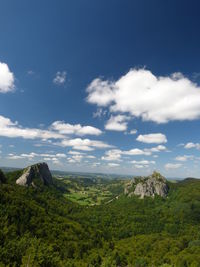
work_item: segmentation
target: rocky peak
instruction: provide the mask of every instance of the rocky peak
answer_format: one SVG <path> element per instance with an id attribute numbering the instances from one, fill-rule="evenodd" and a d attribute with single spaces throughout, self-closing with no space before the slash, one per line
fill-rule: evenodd
<path id="1" fill-rule="evenodd" d="M 35 187 L 38 182 L 42 183 L 44 185 L 49 185 L 53 183 L 52 178 L 51 172 L 50 172 L 47 164 L 45 163 L 37 163 L 39 164 L 32 165 L 26 168 L 23 173 L 21 177 L 20 177 L 16 180 L 16 184 L 23 186 L 31 186 Z"/>
<path id="2" fill-rule="evenodd" d="M 168 187 L 166 179 L 160 173 L 156 172 L 155 171 L 152 175 L 144 177 L 142 176 L 133 178 L 130 182 L 126 184 L 124 191 L 125 194 L 129 196 L 136 195 L 141 197 L 139 198 L 143 198 L 146 196 L 155 197 L 153 196 L 158 195 L 162 197 L 166 197 L 168 193 Z"/>

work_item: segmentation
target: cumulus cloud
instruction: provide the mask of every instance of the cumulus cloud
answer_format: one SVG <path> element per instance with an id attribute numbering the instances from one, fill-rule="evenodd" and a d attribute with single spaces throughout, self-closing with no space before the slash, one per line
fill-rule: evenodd
<path id="1" fill-rule="evenodd" d="M 147 143 L 157 143 L 155 144 L 166 143 L 167 141 L 167 139 L 165 135 L 160 133 L 155 133 L 151 134 L 139 135 L 136 140 L 140 142 Z"/>
<path id="2" fill-rule="evenodd" d="M 65 154 L 61 153 L 54 154 L 44 153 L 39 154 L 34 152 L 29 152 L 31 153 L 23 153 L 18 155 L 13 153 L 8 154 L 7 158 L 11 160 L 15 160 L 26 159 L 30 161 L 35 160 L 39 158 L 39 160 L 49 161 L 50 162 L 54 164 L 59 165 L 61 164 L 60 160 L 63 159 L 67 158 L 67 156 Z"/>
<path id="3" fill-rule="evenodd" d="M 184 147 L 184 148 L 189 149 L 194 148 L 200 150 L 200 143 L 198 143 L 188 142 Z"/>
<path id="4" fill-rule="evenodd" d="M 148 156 L 152 155 L 152 153 L 160 152 L 162 151 L 166 151 L 167 149 L 166 147 L 162 145 L 158 145 L 158 146 L 150 148 L 146 148 L 142 149 L 136 148 L 126 151 L 123 151 L 122 154 L 131 156 L 144 155 Z"/>
<path id="5" fill-rule="evenodd" d="M 66 158 L 66 155 L 63 153 L 57 153 L 55 156 L 59 158 Z"/>
<path id="6" fill-rule="evenodd" d="M 68 153 L 68 154 L 73 155 L 82 155 L 86 153 L 82 152 L 70 150 Z"/>
<path id="7" fill-rule="evenodd" d="M 162 145 L 158 145 L 158 146 L 148 149 L 147 150 L 147 151 L 154 152 L 168 151 L 166 147 L 167 146 Z"/>
<path id="8" fill-rule="evenodd" d="M 181 167 L 183 165 L 180 163 L 167 163 L 166 165 L 165 163 L 165 168 L 166 170 L 177 169 Z"/>
<path id="9" fill-rule="evenodd" d="M 95 159 L 96 157 L 92 155 L 87 155 L 86 158 L 91 159 Z"/>
<path id="10" fill-rule="evenodd" d="M 140 164 L 144 165 L 155 164 L 155 161 L 144 160 L 138 161 L 135 160 L 131 161 L 131 163 L 135 164 L 139 164 L 142 165 Z"/>
<path id="11" fill-rule="evenodd" d="M 27 73 L 29 75 L 34 75 L 36 73 L 32 70 L 28 70 Z"/>
<path id="12" fill-rule="evenodd" d="M 72 125 L 57 121 L 55 122 L 46 130 L 35 128 L 30 128 L 22 127 L 18 122 L 14 122 L 10 120 L 10 119 L 0 115 L 0 136 L 2 136 L 12 138 L 16 138 L 20 137 L 26 139 L 40 139 L 45 140 L 52 139 L 63 139 L 65 140 L 69 134 L 80 135 L 87 135 L 89 134 L 98 135 L 102 133 L 102 131 L 97 128 L 90 126 L 81 126 L 80 124 Z M 98 141 L 97 144 L 98 145 L 101 145 L 101 142 L 98 144 Z"/>
<path id="13" fill-rule="evenodd" d="M 100 118 L 106 115 L 107 111 L 102 109 L 103 108 L 98 108 L 96 112 L 93 113 L 93 117 L 96 118 Z"/>
<path id="14" fill-rule="evenodd" d="M 188 160 L 189 159 L 195 158 L 191 155 L 184 155 L 182 156 L 177 156 L 175 159 L 175 160 L 184 162 Z"/>
<path id="15" fill-rule="evenodd" d="M 64 138 L 64 136 L 58 133 L 51 131 L 47 130 L 43 130 L 35 128 L 24 128 L 19 125 L 18 122 L 13 122 L 8 118 L 4 117 L 0 115 L 0 136 L 15 138 L 20 137 L 26 139 L 34 139 L 38 138 L 43 139 L 51 139 L 49 138 L 57 139 Z"/>
<path id="16" fill-rule="evenodd" d="M 111 148 L 112 146 L 102 141 L 97 140 L 85 139 L 77 138 L 73 138 L 75 139 L 69 139 L 61 140 L 61 142 L 54 144 L 64 147 L 71 147 L 76 150 L 89 151 L 91 151 L 97 148 L 98 149 Z"/>
<path id="17" fill-rule="evenodd" d="M 144 165 L 136 164 L 133 166 L 137 169 L 141 169 L 149 167 L 147 166 L 149 165 Z"/>
<path id="18" fill-rule="evenodd" d="M 61 85 L 65 83 L 66 81 L 66 75 L 67 75 L 66 71 L 61 71 L 63 72 L 58 71 L 56 74 L 54 80 L 53 78 L 53 83 L 57 85 Z"/>
<path id="19" fill-rule="evenodd" d="M 149 167 L 150 164 L 155 164 L 155 161 L 144 160 L 136 161 L 138 160 L 134 160 L 130 162 L 134 164 L 134 168 L 139 169 L 145 168 Z"/>
<path id="20" fill-rule="evenodd" d="M 153 153 L 149 150 L 147 149 L 143 149 L 136 148 L 126 151 L 121 152 L 125 155 L 133 156 L 138 155 L 144 155 L 148 156 L 152 154 Z"/>
<path id="21" fill-rule="evenodd" d="M 153 121 L 157 123 L 165 123 L 176 120 L 182 121 L 185 120 L 192 120 L 200 118 L 200 88 L 190 80 L 179 73 L 175 73 L 170 76 L 160 77 L 155 76 L 151 71 L 143 69 L 131 69 L 127 74 L 121 77 L 116 81 L 104 81 L 100 78 L 93 80 L 87 89 L 88 94 L 87 101 L 100 107 L 109 107 L 111 112 L 115 112 L 128 113 L 134 117 L 139 117 L 146 121 Z"/>
<path id="22" fill-rule="evenodd" d="M 137 130 L 136 129 L 132 129 L 130 132 L 131 135 L 133 135 L 137 133 Z"/>
<path id="23" fill-rule="evenodd" d="M 109 81 L 104 81 L 98 78 L 96 79 L 94 79 L 88 87 L 87 90 L 88 94 L 87 101 L 90 103 L 96 104 L 99 106 L 106 106 L 110 104 L 114 99 L 114 95 L 113 91 L 115 90 L 115 85 L 113 82 Z"/>
<path id="24" fill-rule="evenodd" d="M 7 157 L 8 159 L 15 160 L 25 158 L 19 155 L 17 155 L 10 153 Z"/>
<path id="25" fill-rule="evenodd" d="M 112 161 L 121 161 L 123 155 L 128 156 L 142 156 L 140 155 L 148 156 L 152 155 L 152 153 L 162 152 L 163 151 L 167 151 L 167 149 L 166 147 L 162 145 L 158 145 L 158 146 L 150 148 L 138 149 L 140 148 L 135 148 L 128 150 L 113 149 L 106 151 L 104 156 L 102 156 L 101 160 Z M 144 162 L 152 163 L 152 164 L 156 162 L 154 161 L 143 161 L 143 164 L 145 164 Z M 131 163 L 139 163 L 140 162 L 134 162 Z"/>
<path id="26" fill-rule="evenodd" d="M 69 163 L 80 163 L 82 161 L 83 157 L 83 155 L 73 155 L 72 157 L 67 159 Z"/>
<path id="27" fill-rule="evenodd" d="M 40 139 L 44 142 L 49 143 L 52 145 L 56 145 L 64 147 L 71 147 L 76 150 L 91 151 L 95 149 L 100 149 L 111 148 L 114 147 L 102 141 L 96 140 L 77 138 L 70 138 L 66 135 L 72 133 L 77 135 L 93 134 L 98 135 L 102 132 L 96 128 L 91 126 L 71 125 L 63 123 L 56 122 L 51 125 L 48 130 L 39 129 L 35 128 L 24 128 L 17 122 L 12 121 L 8 118 L 0 116 L 0 136 L 12 138 L 16 138 L 18 137 L 26 139 Z M 51 139 L 61 139 L 53 142 Z M 39 143 L 38 146 L 42 146 Z"/>
<path id="28" fill-rule="evenodd" d="M 122 115 L 119 115 L 115 116 L 111 116 L 110 118 L 105 125 L 105 129 L 107 130 L 120 131 L 125 131 L 127 128 L 127 120 L 131 119 L 130 118 L 129 116 Z"/>
<path id="29" fill-rule="evenodd" d="M 121 164 L 115 163 L 108 163 L 108 166 L 111 167 L 117 167 Z"/>
<path id="30" fill-rule="evenodd" d="M 102 131 L 99 129 L 95 127 L 91 126 L 82 126 L 79 124 L 71 125 L 73 124 L 66 123 L 62 121 L 55 121 L 51 126 L 50 128 L 53 130 L 57 131 L 61 134 L 73 134 L 81 136 L 86 135 L 97 135 L 97 136 L 102 134 Z"/>
<path id="31" fill-rule="evenodd" d="M 77 152 L 79 153 L 69 153 L 73 156 L 67 158 L 67 161 L 70 163 L 79 163 L 84 159 L 95 159 L 96 157 L 92 155 L 85 155 L 85 153 Z M 72 151 L 75 152 L 77 151 Z M 87 160 L 86 162 L 88 162 Z"/>
<path id="32" fill-rule="evenodd" d="M 120 161 L 121 159 L 121 157 L 122 151 L 118 149 L 111 149 L 113 150 L 109 150 L 105 152 L 105 156 L 102 156 L 101 160 L 102 158 L 102 160 L 111 161 Z"/>
<path id="33" fill-rule="evenodd" d="M 6 93 L 14 90 L 14 75 L 9 69 L 8 65 L 5 63 L 0 62 L 0 93 Z"/>

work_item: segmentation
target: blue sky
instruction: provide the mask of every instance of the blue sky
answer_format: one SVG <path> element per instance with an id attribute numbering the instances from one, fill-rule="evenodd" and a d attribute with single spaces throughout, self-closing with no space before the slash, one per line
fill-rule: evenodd
<path id="1" fill-rule="evenodd" d="M 0 166 L 23 167 L 39 161 L 46 161 L 52 169 L 71 171 L 104 172 L 127 174 L 147 174 L 156 169 L 168 177 L 182 177 L 191 176 L 200 177 L 200 140 L 199 136 L 200 122 L 200 42 L 199 29 L 200 25 L 199 10 L 200 6 L 199 1 L 133 1 L 112 0 L 106 1 L 81 0 L 73 1 L 7 1 L 0 1 L 0 152 Z"/>

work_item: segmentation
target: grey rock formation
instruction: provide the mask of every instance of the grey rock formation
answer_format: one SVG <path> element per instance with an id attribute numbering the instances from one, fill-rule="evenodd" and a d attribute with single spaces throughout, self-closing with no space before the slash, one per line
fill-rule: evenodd
<path id="1" fill-rule="evenodd" d="M 43 183 L 41 184 L 48 185 L 49 185 L 53 183 L 52 178 L 52 176 L 46 163 L 37 163 L 39 164 L 32 165 L 26 168 L 23 173 L 21 177 L 20 177 L 16 180 L 16 184 L 23 186 L 31 186 L 35 187 L 34 181 L 40 180 L 39 181 Z"/>
<path id="2" fill-rule="evenodd" d="M 168 193 L 168 187 L 166 179 L 159 173 L 158 172 L 154 172 L 152 175 L 145 177 L 137 177 L 135 178 L 125 186 L 124 193 L 129 196 L 136 195 L 143 199 L 146 196 L 151 197 L 155 197 L 153 196 L 158 195 L 162 197 L 166 197 Z"/>

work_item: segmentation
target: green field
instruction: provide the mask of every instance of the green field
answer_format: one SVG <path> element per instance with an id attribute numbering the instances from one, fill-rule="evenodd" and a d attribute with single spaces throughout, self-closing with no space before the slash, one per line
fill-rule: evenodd
<path id="1" fill-rule="evenodd" d="M 98 178 L 99 179 L 86 179 L 81 177 L 77 178 L 65 177 L 61 180 L 67 185 L 68 189 L 68 192 L 63 194 L 65 197 L 70 200 L 81 205 L 87 205 L 91 206 L 98 205 L 109 202 L 111 200 L 117 196 L 118 194 L 122 192 L 122 186 L 124 183 L 124 181 L 118 180 L 106 180 Z"/>

